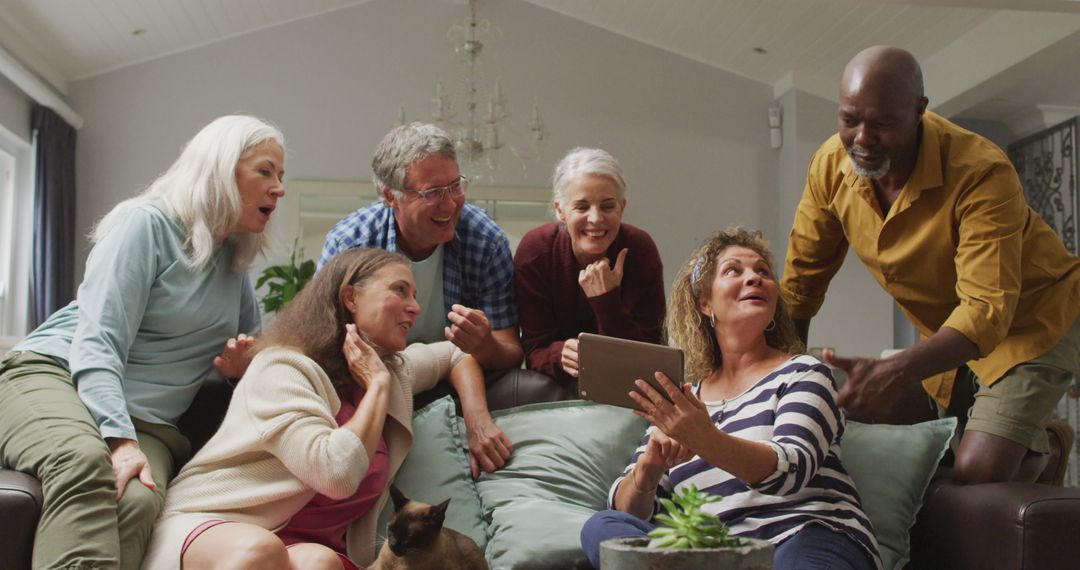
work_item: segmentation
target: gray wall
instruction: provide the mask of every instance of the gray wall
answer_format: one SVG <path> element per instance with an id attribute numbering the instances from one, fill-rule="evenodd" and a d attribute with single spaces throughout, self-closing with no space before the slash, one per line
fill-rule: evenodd
<path id="1" fill-rule="evenodd" d="M 30 120 L 32 105 L 32 100 L 4 76 L 0 74 L 0 125 L 7 129 L 12 135 L 25 142 L 30 142 Z"/>
<path id="2" fill-rule="evenodd" d="M 482 66 L 488 82 L 500 77 L 520 134 L 536 100 L 552 133 L 545 156 L 522 172 L 508 155 L 495 184 L 547 186 L 553 164 L 572 146 L 603 146 L 621 160 L 629 181 L 627 221 L 648 230 L 659 244 L 668 285 L 692 249 L 713 230 L 734 224 L 763 229 L 781 257 L 810 154 L 833 129 L 835 106 L 802 94 L 784 127 L 797 129 L 780 151 L 769 148 L 767 110 L 773 103 L 772 87 L 712 68 L 518 0 L 482 3 L 482 14 L 503 29 L 503 38 L 486 45 Z M 428 117 L 434 82 L 441 78 L 449 87 L 461 70 L 446 38 L 447 26 L 465 16 L 462 4 L 437 0 L 377 1 L 268 29 L 70 84 L 72 106 L 87 120 L 79 136 L 79 229 L 84 232 L 116 203 L 140 190 L 175 159 L 179 148 L 199 127 L 218 115 L 242 111 L 268 118 L 283 128 L 288 140 L 287 179 L 369 179 L 372 149 L 397 118 L 399 106 L 407 107 L 410 120 Z M 815 321 L 811 342 L 869 354 L 891 345 L 891 321 L 876 322 L 876 309 L 852 303 L 881 303 L 860 264 L 848 262 L 822 317 Z M 845 308 L 859 306 L 857 327 L 832 314 L 843 297 Z M 88 247 L 85 243 L 76 270 L 81 275 Z"/>
<path id="3" fill-rule="evenodd" d="M 285 131 L 288 143 L 287 178 L 369 179 L 372 149 L 396 120 L 399 106 L 404 104 L 414 119 L 428 116 L 435 79 L 451 82 L 460 70 L 445 36 L 450 23 L 463 18 L 464 6 L 436 0 L 378 1 L 243 36 L 71 84 L 71 101 L 87 123 L 80 133 L 78 172 L 80 184 L 79 228 L 86 230 L 116 202 L 139 191 L 174 159 L 181 144 L 215 115 L 246 111 L 272 120 Z M 484 69 L 489 81 L 498 76 L 516 114 L 516 129 L 522 132 L 534 99 L 540 104 L 552 134 L 546 156 L 522 175 L 510 157 L 505 157 L 500 184 L 546 186 L 555 161 L 573 145 L 594 145 L 606 148 L 622 161 L 630 184 L 627 220 L 653 233 L 659 245 L 669 281 L 692 247 L 712 229 L 734 223 L 756 226 L 775 201 L 777 154 L 768 147 L 766 112 L 772 95 L 769 86 L 720 71 L 520 1 L 484 3 L 482 15 L 501 27 L 505 35 L 485 48 Z"/>
<path id="4" fill-rule="evenodd" d="M 1004 150 L 1013 142 L 1017 139 L 1016 135 L 1003 123 L 999 121 L 979 119 L 957 118 L 950 118 L 953 122 L 962 127 L 985 137 Z"/>

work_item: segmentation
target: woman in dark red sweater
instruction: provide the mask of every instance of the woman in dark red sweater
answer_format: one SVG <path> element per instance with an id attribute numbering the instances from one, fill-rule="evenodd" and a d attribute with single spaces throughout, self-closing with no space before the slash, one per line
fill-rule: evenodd
<path id="1" fill-rule="evenodd" d="M 645 231 L 620 221 L 626 204 L 624 175 L 617 161 L 607 152 L 599 149 L 575 148 L 560 161 L 553 176 L 554 206 L 559 221 L 546 224 L 528 232 L 519 244 L 515 256 L 515 279 L 523 344 L 527 367 L 571 384 L 575 383 L 578 374 L 577 334 L 586 332 L 656 343 L 660 343 L 665 304 L 662 264 L 655 243 Z"/>

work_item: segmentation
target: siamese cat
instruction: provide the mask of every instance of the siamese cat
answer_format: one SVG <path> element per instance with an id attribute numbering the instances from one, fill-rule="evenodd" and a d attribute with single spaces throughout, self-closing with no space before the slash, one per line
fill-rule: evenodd
<path id="1" fill-rule="evenodd" d="M 392 484 L 389 491 L 395 508 L 387 528 L 387 538 L 370 570 L 422 570 L 434 569 L 457 570 L 489 570 L 482 552 L 471 538 L 451 529 L 442 528 L 449 499 L 434 506 L 411 500 Z"/>

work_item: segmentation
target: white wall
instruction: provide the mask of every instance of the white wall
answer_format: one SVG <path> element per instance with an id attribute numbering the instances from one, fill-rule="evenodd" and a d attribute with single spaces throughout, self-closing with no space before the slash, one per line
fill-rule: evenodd
<path id="1" fill-rule="evenodd" d="M 373 148 L 397 118 L 399 105 L 406 105 L 412 119 L 427 117 L 435 79 L 454 80 L 460 71 L 445 33 L 451 23 L 464 17 L 464 5 L 436 0 L 377 1 L 229 40 L 71 84 L 71 103 L 86 120 L 78 145 L 79 227 L 83 232 L 116 202 L 137 192 L 176 157 L 179 146 L 201 126 L 217 115 L 242 111 L 266 117 L 282 127 L 288 140 L 287 178 L 368 179 Z M 772 92 L 768 86 L 691 61 L 518 0 L 482 3 L 482 14 L 503 29 L 503 39 L 484 48 L 484 69 L 490 81 L 499 75 L 521 132 L 534 99 L 540 104 L 552 134 L 546 157 L 529 167 L 524 178 L 508 156 L 497 184 L 546 186 L 555 161 L 573 145 L 596 145 L 608 149 L 624 164 L 630 185 L 627 221 L 651 231 L 660 246 L 668 282 L 691 249 L 712 229 L 730 224 L 758 225 L 764 201 L 772 202 L 776 185 L 776 153 L 769 148 L 766 115 Z M 85 245 L 76 270 L 81 276 Z"/>
<path id="2" fill-rule="evenodd" d="M 810 346 L 833 347 L 842 355 L 876 356 L 884 349 L 894 346 L 894 316 L 892 299 L 876 282 L 856 255 L 850 249 L 843 265 L 831 282 L 826 299 L 818 315 L 812 319 L 808 342 Z M 783 114 L 783 146 L 780 153 L 780 175 L 776 226 L 781 229 L 774 241 L 774 249 L 779 260 L 783 259 L 795 212 L 804 187 L 810 159 L 822 143 L 836 132 L 837 103 L 797 90 L 790 90 L 779 99 Z"/>

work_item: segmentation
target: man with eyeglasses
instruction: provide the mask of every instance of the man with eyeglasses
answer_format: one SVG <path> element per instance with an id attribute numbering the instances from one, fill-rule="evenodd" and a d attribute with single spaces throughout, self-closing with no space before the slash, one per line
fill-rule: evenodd
<path id="1" fill-rule="evenodd" d="M 460 174 L 453 142 L 444 131 L 433 125 L 416 122 L 392 129 L 377 146 L 372 163 L 373 181 L 382 199 L 352 212 L 329 231 L 319 263 L 320 268 L 336 253 L 354 247 L 375 247 L 402 253 L 410 259 L 422 312 L 407 334 L 408 343 L 431 343 L 448 340 L 475 358 L 486 371 L 518 368 L 524 357 L 518 335 L 517 308 L 513 284 L 513 261 L 506 234 L 482 209 L 464 202 L 469 180 Z M 484 385 L 464 387 L 475 397 L 461 400 L 472 452 L 474 477 L 478 466 L 489 472 L 501 467 L 510 454 L 511 442 L 491 420 L 484 397 Z M 468 410 L 466 403 L 481 403 L 482 409 Z"/>
<path id="2" fill-rule="evenodd" d="M 418 122 L 393 128 L 377 146 L 372 164 L 374 181 L 382 200 L 353 212 L 329 230 L 319 264 L 321 268 L 335 253 L 351 247 L 377 247 L 405 254 L 412 262 L 422 314 L 409 332 L 409 343 L 449 340 L 473 357 L 487 370 L 514 368 L 522 363 L 523 353 L 517 333 L 517 309 L 513 283 L 513 262 L 506 233 L 481 209 L 465 202 L 468 180 L 460 174 L 452 139 L 438 127 Z"/>

